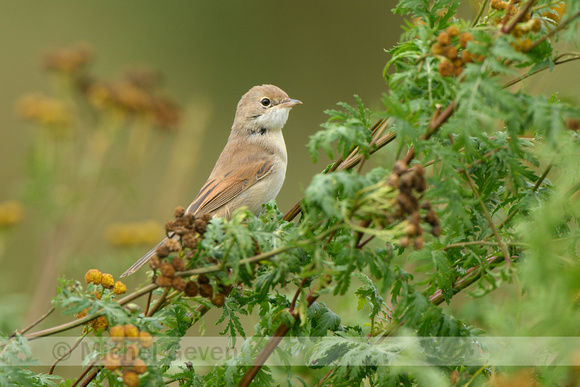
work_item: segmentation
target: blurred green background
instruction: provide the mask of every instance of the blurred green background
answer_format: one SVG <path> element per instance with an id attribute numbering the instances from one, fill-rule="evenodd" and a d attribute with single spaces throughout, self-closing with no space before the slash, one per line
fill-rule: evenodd
<path id="1" fill-rule="evenodd" d="M 284 212 L 300 199 L 302 191 L 314 175 L 327 165 L 325 156 L 314 165 L 305 146 L 309 138 L 326 119 L 324 109 L 333 109 L 340 100 L 354 105 L 355 93 L 372 109 L 380 110 L 382 93 L 387 89 L 381 72 L 389 57 L 385 51 L 398 42 L 404 21 L 390 12 L 396 1 L 339 2 L 335 1 L 243 2 L 173 1 L 55 1 L 45 2 L 1 0 L 0 37 L 0 201 L 21 200 L 30 184 L 27 168 L 28 156 L 38 130 L 15 115 L 15 104 L 21 96 L 31 92 L 52 93 L 51 81 L 41 66 L 42 55 L 54 49 L 84 43 L 91 46 L 95 56 L 88 70 L 92 77 L 107 81 L 118 79 L 127 69 L 146 66 L 156 69 L 163 75 L 161 91 L 173 97 L 184 112 L 180 132 L 155 132 L 149 139 L 143 164 L 124 175 L 122 159 L 113 155 L 109 160 L 123 189 L 94 194 L 95 205 L 82 212 L 82 219 L 71 219 L 74 229 L 58 243 L 53 242 L 60 231 L 24 202 L 25 214 L 22 222 L 3 235 L 5 251 L 0 257 L 0 310 L 3 316 L 1 330 L 10 330 L 21 326 L 46 310 L 61 275 L 81 280 L 87 269 L 96 267 L 117 277 L 149 247 L 143 246 L 119 250 L 110 246 L 105 236 L 111 223 L 152 220 L 162 223 L 170 218 L 176 205 L 188 205 L 205 181 L 227 139 L 238 99 L 254 84 L 273 83 L 305 104 L 294 109 L 284 130 L 289 157 L 286 182 L 278 198 L 279 209 Z M 557 67 L 556 72 L 538 75 L 523 83 L 535 93 L 551 94 L 558 89 L 561 97 L 578 101 L 578 71 L 574 63 Z M 471 18 L 477 5 L 464 3 L 461 10 L 464 17 Z M 130 289 L 145 278 L 142 270 L 126 282 Z"/>

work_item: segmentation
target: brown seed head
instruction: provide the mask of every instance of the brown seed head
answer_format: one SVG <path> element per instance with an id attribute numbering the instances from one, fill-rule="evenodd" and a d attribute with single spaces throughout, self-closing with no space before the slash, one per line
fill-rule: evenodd
<path id="1" fill-rule="evenodd" d="M 162 264 L 160 271 L 163 276 L 169 277 L 173 277 L 175 274 L 175 270 L 172 264 L 165 262 L 167 263 Z"/>
<path id="2" fill-rule="evenodd" d="M 192 281 L 187 281 L 186 285 L 185 286 L 184 292 L 187 296 L 191 297 L 195 297 L 197 295 L 198 291 L 198 287 L 196 283 Z"/>
<path id="3" fill-rule="evenodd" d="M 444 31 L 440 32 L 437 38 L 438 43 L 442 45 L 443 46 L 450 44 L 451 40 L 449 34 L 446 32 L 442 32 Z"/>
<path id="4" fill-rule="evenodd" d="M 177 290 L 180 291 L 184 291 L 186 286 L 186 281 L 181 277 L 174 277 L 172 281 L 172 287 Z"/>
<path id="5" fill-rule="evenodd" d="M 462 48 L 466 48 L 468 42 L 474 40 L 474 38 L 471 33 L 467 32 L 463 32 L 459 37 L 459 41 L 460 45 Z"/>
<path id="6" fill-rule="evenodd" d="M 457 58 L 458 53 L 456 48 L 453 46 L 447 46 L 443 48 L 443 55 L 448 58 L 448 59 L 453 60 L 456 58 Z"/>
<path id="7" fill-rule="evenodd" d="M 174 212 L 174 216 L 175 218 L 179 218 L 183 216 L 185 213 L 185 208 L 181 206 L 179 206 L 175 208 Z"/>
<path id="8" fill-rule="evenodd" d="M 223 306 L 225 303 L 225 296 L 222 294 L 215 294 L 212 298 L 211 300 L 212 304 L 218 307 L 223 307 Z"/>
<path id="9" fill-rule="evenodd" d="M 211 285 L 209 284 L 203 284 L 199 286 L 199 293 L 202 297 L 211 298 L 213 294 L 213 289 Z"/>
<path id="10" fill-rule="evenodd" d="M 440 75 L 445 77 L 449 77 L 454 75 L 455 73 L 455 67 L 452 62 L 448 60 L 444 60 L 440 62 L 438 69 Z"/>
<path id="11" fill-rule="evenodd" d="M 179 257 L 174 257 L 171 262 L 171 264 L 176 271 L 184 271 L 186 267 L 185 261 L 181 258 Z"/>
<path id="12" fill-rule="evenodd" d="M 167 288 L 172 286 L 172 279 L 171 277 L 161 276 L 163 275 L 156 277 L 156 284 L 161 287 Z"/>
<path id="13" fill-rule="evenodd" d="M 159 268 L 161 266 L 162 262 L 160 258 L 156 255 L 153 255 L 150 260 L 149 265 L 153 270 L 155 270 Z"/>
<path id="14" fill-rule="evenodd" d="M 438 43 L 434 43 L 431 48 L 431 53 L 434 55 L 441 55 L 443 52 L 443 47 L 442 45 Z"/>
<path id="15" fill-rule="evenodd" d="M 448 35 L 452 37 L 459 35 L 459 28 L 455 25 L 453 25 L 449 27 L 448 26 L 447 31 Z"/>

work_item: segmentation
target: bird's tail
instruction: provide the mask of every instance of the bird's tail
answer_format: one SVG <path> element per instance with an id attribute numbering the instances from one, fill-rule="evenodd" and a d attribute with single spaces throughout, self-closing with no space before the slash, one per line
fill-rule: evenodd
<path id="1" fill-rule="evenodd" d="M 125 277 L 131 275 L 148 262 L 155 253 L 156 249 L 160 246 L 163 245 L 167 238 L 165 238 L 158 244 L 147 253 L 138 260 L 129 268 L 121 275 L 121 277 Z"/>

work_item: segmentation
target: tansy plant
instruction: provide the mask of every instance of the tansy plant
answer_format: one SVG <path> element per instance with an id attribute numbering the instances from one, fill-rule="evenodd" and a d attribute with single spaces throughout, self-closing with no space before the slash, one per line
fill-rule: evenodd
<path id="1" fill-rule="evenodd" d="M 580 351 L 562 340 L 547 360 L 526 359 L 531 339 L 558 336 L 577 337 L 580 324 L 580 264 L 579 259 L 580 173 L 580 108 L 557 97 L 528 94 L 522 82 L 548 70 L 577 72 L 578 65 L 561 70 L 560 64 L 580 59 L 578 52 L 556 52 L 555 40 L 579 41 L 580 0 L 482 1 L 474 20 L 457 19 L 458 0 L 401 0 L 393 11 L 408 18 L 401 42 L 391 50 L 383 75 L 388 87 L 381 110 L 370 112 L 357 97 L 355 107 L 342 103 L 308 145 L 315 158 L 321 149 L 335 160 L 305 188 L 304 197 L 285 215 L 271 202 L 259 218 L 240 209 L 229 221 L 188 215 L 179 207 L 165 230 L 178 234 L 180 243 L 172 241 L 158 248 L 150 282 L 122 298 L 107 290 L 95 298 L 99 286 L 93 280 L 86 290 L 75 280 L 64 281 L 52 305 L 64 313 L 81 317 L 63 325 L 34 332 L 28 328 L 3 339 L 0 365 L 11 365 L 14 351 L 29 355 L 29 340 L 68 330 L 78 333 L 82 326 L 102 316 L 110 327 L 95 334 L 114 343 L 105 349 L 96 346 L 79 377 L 63 383 L 78 385 L 157 385 L 174 382 L 180 385 L 313 385 L 354 386 L 573 385 L 579 377 L 577 368 Z M 218 324 L 234 352 L 202 368 L 179 357 L 185 335 L 199 335 L 199 323 Z M 34 384 L 57 384 L 55 375 L 36 374 L 26 367 L 1 367 L 0 380 Z M 393 165 L 380 162 L 381 149 L 386 149 L 398 159 Z M 211 308 L 220 308 L 221 316 L 216 322 L 203 316 Z M 241 323 L 246 314 L 255 318 L 253 327 Z M 510 337 L 525 337 L 528 341 L 508 345 Z M 141 296 L 147 300 L 143 308 L 134 304 Z M 150 336 L 156 339 L 157 351 L 151 351 Z"/>

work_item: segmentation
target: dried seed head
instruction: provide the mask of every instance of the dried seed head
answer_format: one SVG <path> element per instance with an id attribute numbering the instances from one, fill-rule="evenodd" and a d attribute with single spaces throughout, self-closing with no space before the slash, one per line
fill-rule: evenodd
<path id="1" fill-rule="evenodd" d="M 453 25 L 449 27 L 448 26 L 447 31 L 448 35 L 452 37 L 459 35 L 459 28 L 455 25 Z"/>
<path id="2" fill-rule="evenodd" d="M 222 294 L 215 294 L 212 298 L 211 300 L 212 304 L 213 304 L 218 307 L 223 307 L 223 306 L 225 303 L 225 296 Z"/>
<path id="3" fill-rule="evenodd" d="M 179 251 L 181 247 L 179 242 L 177 240 L 173 239 L 166 239 L 163 246 L 167 247 L 167 248 L 170 252 L 174 252 Z"/>
<path id="4" fill-rule="evenodd" d="M 423 239 L 421 236 L 416 237 L 413 242 L 414 247 L 416 250 L 420 250 L 422 249 L 424 244 Z"/>
<path id="5" fill-rule="evenodd" d="M 200 285 L 203 284 L 209 284 L 209 279 L 206 275 L 202 274 L 200 276 L 199 274 L 197 281 Z"/>
<path id="6" fill-rule="evenodd" d="M 171 263 L 173 267 L 176 271 L 181 271 L 185 270 L 186 266 L 185 262 L 182 258 L 176 257 L 174 257 L 171 262 Z"/>
<path id="7" fill-rule="evenodd" d="M 155 251 L 156 256 L 159 258 L 164 258 L 168 256 L 170 252 L 169 248 L 164 244 L 162 245 L 157 247 Z"/>
<path id="8" fill-rule="evenodd" d="M 393 173 L 398 175 L 399 176 L 403 174 L 407 169 L 407 165 L 405 162 L 398 160 L 400 161 L 396 161 L 393 166 Z"/>
<path id="9" fill-rule="evenodd" d="M 211 285 L 209 284 L 203 284 L 199 286 L 199 293 L 202 297 L 211 298 L 213 294 L 213 289 Z"/>
<path id="10" fill-rule="evenodd" d="M 160 258 L 156 255 L 153 255 L 150 260 L 149 265 L 154 271 L 160 267 L 161 267 L 162 262 Z"/>
<path id="11" fill-rule="evenodd" d="M 161 287 L 167 288 L 172 286 L 172 278 L 170 277 L 162 276 L 158 276 L 156 280 L 156 284 Z"/>
<path id="12" fill-rule="evenodd" d="M 198 240 L 198 239 L 193 233 L 189 233 L 185 235 L 184 236 L 182 242 L 184 247 L 186 247 L 193 250 L 193 249 L 197 248 Z"/>
<path id="13" fill-rule="evenodd" d="M 172 281 L 172 287 L 175 289 L 179 291 L 183 291 L 185 289 L 186 285 L 186 281 L 181 277 L 174 277 Z"/>
<path id="14" fill-rule="evenodd" d="M 447 60 L 443 60 L 439 65 L 438 70 L 440 75 L 445 77 L 449 77 L 454 75 L 455 73 L 455 67 L 451 61 Z"/>
<path id="15" fill-rule="evenodd" d="M 198 287 L 196 283 L 192 281 L 187 281 L 186 286 L 185 284 L 184 292 L 187 296 L 191 297 L 195 297 L 197 295 L 198 291 Z"/>
<path id="16" fill-rule="evenodd" d="M 174 213 L 174 217 L 177 218 L 181 218 L 185 213 L 185 208 L 181 206 L 179 206 L 175 208 Z"/>
<path id="17" fill-rule="evenodd" d="M 442 45 L 443 46 L 450 44 L 451 40 L 449 34 L 446 32 L 442 32 L 444 31 L 440 32 L 437 38 L 438 43 Z"/>
<path id="18" fill-rule="evenodd" d="M 474 40 L 474 38 L 472 34 L 468 32 L 463 32 L 459 37 L 459 42 L 462 48 L 466 48 L 468 42 Z"/>
<path id="19" fill-rule="evenodd" d="M 200 234 L 203 235 L 205 232 L 207 228 L 207 224 L 208 224 L 202 217 L 201 219 L 197 219 L 194 223 L 195 230 Z"/>
<path id="20" fill-rule="evenodd" d="M 434 55 L 441 55 L 443 52 L 443 46 L 439 43 L 434 43 L 431 48 L 431 53 Z"/>
<path id="21" fill-rule="evenodd" d="M 165 226 L 166 231 L 170 232 L 171 230 L 172 232 L 175 226 L 175 220 L 171 219 L 173 220 L 169 220 L 166 222 L 164 228 Z"/>
<path id="22" fill-rule="evenodd" d="M 162 275 L 166 277 L 173 277 L 175 274 L 175 268 L 169 263 L 163 263 L 160 269 Z"/>
<path id="23" fill-rule="evenodd" d="M 431 231 L 431 234 L 436 237 L 437 237 L 441 236 L 442 232 L 442 230 L 440 226 L 438 225 L 434 227 L 433 227 Z"/>
<path id="24" fill-rule="evenodd" d="M 447 46 L 443 48 L 443 55 L 449 59 L 452 60 L 456 59 L 458 55 L 457 49 L 453 46 Z"/>

